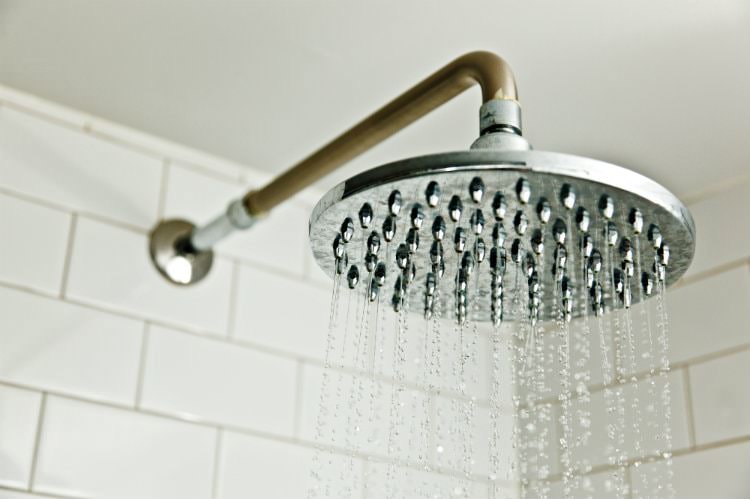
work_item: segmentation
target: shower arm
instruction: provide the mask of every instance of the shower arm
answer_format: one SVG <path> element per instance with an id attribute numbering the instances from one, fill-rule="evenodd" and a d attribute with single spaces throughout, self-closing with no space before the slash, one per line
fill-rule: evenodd
<path id="1" fill-rule="evenodd" d="M 225 212 L 200 228 L 183 221 L 163 221 L 151 232 L 151 256 L 158 270 L 171 281 L 181 284 L 188 284 L 201 279 L 209 270 L 212 258 L 211 248 L 220 240 L 237 230 L 249 228 L 273 208 L 342 165 L 381 142 L 477 83 L 482 89 L 483 109 L 489 104 L 490 113 L 480 113 L 480 132 L 493 131 L 497 128 L 520 134 L 520 118 L 518 112 L 516 84 L 510 67 L 502 58 L 491 52 L 477 51 L 460 56 L 361 121 L 289 169 L 262 188 L 248 192 L 245 196 L 230 203 Z M 182 278 L 173 274 L 182 272 L 168 269 L 169 264 L 186 270 L 189 265 L 189 275 Z M 513 102 L 513 106 L 491 106 L 502 102 Z M 182 265 L 175 264 L 174 258 L 183 258 Z"/>

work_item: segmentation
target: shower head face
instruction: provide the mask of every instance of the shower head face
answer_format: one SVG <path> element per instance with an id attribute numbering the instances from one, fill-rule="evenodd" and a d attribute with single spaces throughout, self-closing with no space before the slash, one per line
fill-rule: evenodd
<path id="1" fill-rule="evenodd" d="M 435 310 L 459 320 L 492 321 L 546 320 L 562 317 L 571 318 L 630 306 L 678 280 L 693 259 L 696 232 L 690 213 L 675 196 L 654 181 L 621 167 L 591 159 L 541 151 L 471 150 L 406 159 L 366 171 L 333 188 L 318 202 L 310 218 L 309 236 L 313 254 L 320 267 L 331 276 L 357 268 L 359 279 L 353 285 L 365 286 L 372 299 L 386 300 L 398 309 L 408 302 L 412 310 L 431 316 Z M 523 303 L 510 303 L 511 291 Z M 385 263 L 378 274 L 378 263 Z M 379 245 L 368 244 L 377 238 Z"/>

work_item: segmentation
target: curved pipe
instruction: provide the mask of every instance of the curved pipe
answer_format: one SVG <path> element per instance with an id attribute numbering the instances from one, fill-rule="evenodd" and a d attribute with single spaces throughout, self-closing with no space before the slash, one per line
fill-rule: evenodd
<path id="1" fill-rule="evenodd" d="M 255 217 L 262 215 L 330 172 L 381 142 L 454 97 L 476 84 L 481 85 L 483 102 L 495 99 L 518 99 L 515 81 L 509 65 L 498 55 L 482 50 L 463 55 L 437 71 L 349 129 L 315 152 L 295 165 L 261 189 L 249 192 L 242 200 L 250 216 Z"/>

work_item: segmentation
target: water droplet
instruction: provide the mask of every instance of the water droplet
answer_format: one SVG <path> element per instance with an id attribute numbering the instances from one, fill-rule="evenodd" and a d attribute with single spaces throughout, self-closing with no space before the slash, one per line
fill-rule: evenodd
<path id="1" fill-rule="evenodd" d="M 372 220 L 373 216 L 373 211 L 372 207 L 369 203 L 365 202 L 360 209 L 358 214 L 361 228 L 366 229 L 368 228 Z"/>
<path id="2" fill-rule="evenodd" d="M 541 223 L 544 224 L 548 223 L 551 216 L 551 207 L 548 201 L 544 198 L 541 198 L 537 206 L 537 214 Z"/>
<path id="3" fill-rule="evenodd" d="M 459 222 L 463 208 L 463 204 L 460 198 L 456 195 L 454 195 L 449 202 L 448 209 L 450 218 L 454 222 Z"/>
<path id="4" fill-rule="evenodd" d="M 614 201 L 610 196 L 605 194 L 601 196 L 599 203 L 599 208 L 600 212 L 604 218 L 609 219 L 613 218 L 614 212 Z"/>
<path id="5" fill-rule="evenodd" d="M 566 240 L 567 232 L 567 228 L 565 222 L 561 219 L 557 218 L 553 226 L 553 236 L 555 240 L 558 244 L 565 244 Z"/>
<path id="6" fill-rule="evenodd" d="M 359 273 L 358 269 L 356 265 L 352 265 L 349 270 L 347 276 L 348 285 L 350 289 L 354 289 L 359 281 Z"/>
<path id="7" fill-rule="evenodd" d="M 406 244 L 401 243 L 398 247 L 396 251 L 396 262 L 399 268 L 403 270 L 407 267 L 409 260 L 409 250 Z"/>
<path id="8" fill-rule="evenodd" d="M 607 227 L 606 234 L 607 244 L 612 247 L 616 245 L 619 235 L 618 228 L 617 230 L 617 225 L 612 222 L 608 222 Z"/>
<path id="9" fill-rule="evenodd" d="M 333 242 L 333 254 L 336 259 L 342 258 L 345 252 L 344 243 L 341 234 L 337 234 Z"/>
<path id="10" fill-rule="evenodd" d="M 425 194 L 426 201 L 429 206 L 433 208 L 437 207 L 440 201 L 441 194 L 441 190 L 439 184 L 435 181 L 430 181 L 426 189 Z"/>
<path id="11" fill-rule="evenodd" d="M 498 192 L 493 196 L 492 207 L 493 213 L 497 221 L 501 221 L 503 220 L 507 211 L 507 203 L 503 194 Z"/>
<path id="12" fill-rule="evenodd" d="M 629 214 L 629 222 L 635 234 L 640 234 L 642 231 L 644 222 L 643 220 L 643 216 L 640 210 L 636 208 L 632 208 Z"/>
<path id="13" fill-rule="evenodd" d="M 477 238 L 474 245 L 474 252 L 477 263 L 480 264 L 484 261 L 485 257 L 485 253 L 486 249 L 484 241 L 482 238 Z"/>
<path id="14" fill-rule="evenodd" d="M 659 260 L 662 265 L 667 266 L 669 263 L 670 252 L 668 244 L 662 243 L 658 251 Z"/>
<path id="15" fill-rule="evenodd" d="M 516 185 L 516 193 L 521 204 L 526 204 L 529 202 L 531 194 L 531 188 L 529 183 L 525 178 L 520 178 Z"/>
<path id="16" fill-rule="evenodd" d="M 432 233 L 433 237 L 436 241 L 440 241 L 444 238 L 446 229 L 446 225 L 443 217 L 438 215 L 435 218 L 432 225 Z"/>
<path id="17" fill-rule="evenodd" d="M 385 263 L 381 262 L 376 265 L 373 277 L 374 282 L 379 286 L 385 285 L 386 273 L 386 268 Z"/>
<path id="18" fill-rule="evenodd" d="M 565 208 L 569 210 L 573 208 L 575 204 L 576 199 L 576 195 L 575 191 L 570 184 L 564 184 L 561 190 L 560 198 L 561 202 Z"/>
<path id="19" fill-rule="evenodd" d="M 430 259 L 433 264 L 440 264 L 443 260 L 443 249 L 441 241 L 433 241 L 430 251 Z"/>
<path id="20" fill-rule="evenodd" d="M 408 243 L 409 252 L 414 254 L 417 250 L 419 245 L 419 235 L 416 228 L 410 228 L 407 234 L 406 241 L 407 245 Z"/>
<path id="21" fill-rule="evenodd" d="M 485 190 L 485 186 L 481 178 L 475 176 L 471 181 L 469 187 L 469 193 L 472 200 L 476 203 L 481 203 Z"/>
<path id="22" fill-rule="evenodd" d="M 374 255 L 378 253 L 380 246 L 380 237 L 376 231 L 372 231 L 368 238 L 367 242 L 368 252 Z"/>
<path id="23" fill-rule="evenodd" d="M 652 245 L 655 250 L 659 249 L 662 243 L 662 235 L 658 226 L 652 224 L 649 228 L 648 234 L 648 238 Z"/>
<path id="24" fill-rule="evenodd" d="M 403 200 L 400 191 L 394 189 L 389 196 L 388 201 L 388 206 L 390 212 L 394 217 L 398 215 L 401 209 Z"/>
<path id="25" fill-rule="evenodd" d="M 535 229 L 533 234 L 531 238 L 531 248 L 533 252 L 537 255 L 542 255 L 544 251 L 543 235 L 540 229 Z"/>
<path id="26" fill-rule="evenodd" d="M 423 223 L 425 217 L 423 209 L 421 205 L 417 203 L 415 203 L 412 208 L 410 214 L 410 218 L 413 229 L 420 229 Z"/>
<path id="27" fill-rule="evenodd" d="M 454 241 L 454 245 L 456 253 L 461 253 L 465 250 L 466 244 L 466 232 L 463 228 L 459 227 L 455 230 Z"/>
<path id="28" fill-rule="evenodd" d="M 518 235 L 523 236 L 528 228 L 528 219 L 523 211 L 518 210 L 514 218 L 514 227 Z"/>
<path id="29" fill-rule="evenodd" d="M 394 216 L 387 216 L 383 223 L 382 230 L 383 236 L 386 242 L 391 242 L 395 236 L 396 230 L 396 224 Z"/>
<path id="30" fill-rule="evenodd" d="M 484 216 L 481 210 L 477 209 L 472 215 L 470 219 L 470 224 L 474 233 L 477 235 L 481 234 L 483 230 L 485 222 Z"/>

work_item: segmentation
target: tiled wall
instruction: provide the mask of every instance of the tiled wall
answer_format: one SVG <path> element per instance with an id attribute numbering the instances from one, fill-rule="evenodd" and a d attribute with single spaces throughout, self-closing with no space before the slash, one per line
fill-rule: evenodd
<path id="1" fill-rule="evenodd" d="M 148 229 L 162 216 L 180 216 L 202 222 L 224 208 L 226 201 L 268 178 L 258 172 L 0 87 L 0 499 L 39 497 L 226 499 L 245 497 L 282 498 L 303 497 L 306 491 L 321 362 L 329 304 L 329 286 L 308 255 L 305 224 L 316 193 L 303 193 L 274 212 L 270 221 L 222 243 L 211 275 L 199 285 L 185 290 L 168 285 L 152 269 L 146 252 Z M 678 497 L 747 497 L 750 490 L 750 231 L 728 226 L 750 195 L 750 182 L 690 203 L 700 234 L 696 260 L 688 276 L 670 294 L 675 478 Z M 637 468 L 628 475 L 637 484 Z M 376 488 L 367 497 L 379 497 Z"/>

